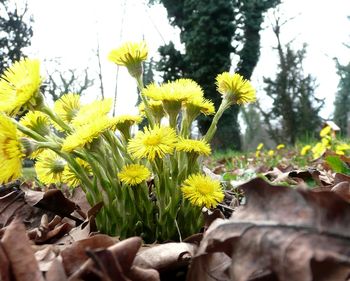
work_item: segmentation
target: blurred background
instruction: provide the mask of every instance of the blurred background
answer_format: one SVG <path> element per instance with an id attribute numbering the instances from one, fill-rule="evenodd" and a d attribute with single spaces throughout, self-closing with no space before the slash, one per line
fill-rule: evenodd
<path id="1" fill-rule="evenodd" d="M 149 57 L 144 66 L 144 79 L 146 84 L 155 81 L 160 83 L 183 77 L 192 78 L 202 86 L 206 96 L 218 106 L 221 98 L 214 87 L 216 74 L 226 71 L 237 72 L 251 80 L 257 91 L 258 103 L 242 108 L 234 107 L 226 112 L 220 121 L 213 147 L 222 150 L 252 150 L 261 142 L 272 147 L 280 143 L 293 145 L 314 138 L 325 123 L 330 120 L 339 126 L 341 135 L 350 137 L 350 0 L 323 1 L 311 0 L 154 0 L 102 0 L 98 1 L 68 0 L 20 0 L 16 1 L 0 0 L 0 72 L 22 57 L 38 58 L 42 61 L 46 97 L 52 102 L 67 92 L 79 93 L 85 102 L 108 97 L 115 99 L 113 114 L 137 113 L 138 96 L 135 82 L 129 76 L 125 68 L 120 68 L 106 60 L 109 51 L 127 41 L 145 40 L 149 48 Z M 210 118 L 198 119 L 198 135 L 206 131 L 210 123 Z"/>

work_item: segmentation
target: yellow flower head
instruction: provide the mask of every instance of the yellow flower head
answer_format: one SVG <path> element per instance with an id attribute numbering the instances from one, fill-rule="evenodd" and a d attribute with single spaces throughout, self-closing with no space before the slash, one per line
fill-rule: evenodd
<path id="1" fill-rule="evenodd" d="M 146 180 L 150 177 L 150 172 L 144 165 L 136 164 L 130 164 L 132 165 L 127 165 L 123 167 L 121 171 L 118 175 L 119 179 L 124 183 L 132 186 L 137 185 Z"/>
<path id="2" fill-rule="evenodd" d="M 57 183 L 61 183 L 62 181 L 62 175 L 65 166 L 67 162 L 54 152 L 46 149 L 38 157 L 35 166 L 36 173 L 40 181 L 45 184 Z"/>
<path id="3" fill-rule="evenodd" d="M 219 74 L 216 78 L 216 83 L 218 92 L 225 96 L 223 97 L 232 103 L 236 104 L 241 105 L 256 101 L 256 97 L 255 90 L 252 86 L 249 80 L 244 79 L 242 76 L 236 73 L 235 74 L 231 74 L 227 72 L 223 72 L 225 73 Z"/>
<path id="4" fill-rule="evenodd" d="M 224 197 L 224 194 L 219 181 L 213 180 L 209 176 L 205 176 L 200 174 L 193 174 L 188 177 L 184 182 L 181 188 L 184 198 L 188 199 L 194 205 L 201 207 L 206 206 L 204 207 L 211 208 L 216 207 L 218 203 L 222 201 Z"/>
<path id="5" fill-rule="evenodd" d="M 256 149 L 257 150 L 261 150 L 263 148 L 264 144 L 263 143 L 259 143 Z"/>
<path id="6" fill-rule="evenodd" d="M 318 142 L 312 149 L 314 159 L 316 159 L 322 156 L 325 152 L 327 148 L 326 148 L 322 142 Z"/>
<path id="7" fill-rule="evenodd" d="M 336 154 L 341 155 L 345 155 L 345 152 L 350 150 L 350 145 L 346 143 L 341 143 L 337 145 L 336 146 L 335 150 Z"/>
<path id="8" fill-rule="evenodd" d="M 158 101 L 162 101 L 163 97 L 163 87 L 154 82 L 149 84 L 142 90 L 142 94 L 147 97 L 153 100 Z"/>
<path id="9" fill-rule="evenodd" d="M 277 148 L 275 149 L 280 150 L 285 148 L 285 145 L 284 144 L 280 144 L 275 147 Z"/>
<path id="10" fill-rule="evenodd" d="M 269 150 L 268 153 L 269 156 L 273 156 L 275 152 L 273 151 L 275 150 Z"/>
<path id="11" fill-rule="evenodd" d="M 165 115 L 165 114 L 162 103 L 161 101 L 149 100 L 148 103 L 149 108 L 151 113 L 157 122 L 158 123 L 160 123 L 160 121 Z M 144 116 L 146 115 L 145 110 L 145 106 L 143 102 L 139 104 L 139 111 L 140 115 Z"/>
<path id="12" fill-rule="evenodd" d="M 142 117 L 138 115 L 130 115 L 124 114 L 126 115 L 121 115 L 113 118 L 112 122 L 113 124 L 112 130 L 114 131 L 117 129 L 121 132 L 126 140 L 128 140 L 130 137 L 130 130 L 133 125 L 138 124 L 142 121 Z"/>
<path id="13" fill-rule="evenodd" d="M 74 188 L 80 185 L 81 183 L 79 178 L 69 165 L 64 166 L 64 170 L 62 176 L 62 182 L 73 188 Z M 85 161 L 79 158 L 76 158 L 76 161 L 79 165 L 88 175 L 92 175 L 92 171 L 91 167 L 88 162 Z"/>
<path id="14" fill-rule="evenodd" d="M 199 98 L 195 99 L 192 99 L 189 101 L 185 103 L 185 105 L 186 111 L 189 117 L 194 117 L 190 119 L 193 119 L 198 116 L 198 115 L 200 112 L 204 114 L 205 115 L 211 115 L 215 113 L 215 108 L 213 102 L 204 98 Z"/>
<path id="15" fill-rule="evenodd" d="M 332 130 L 330 126 L 325 126 L 320 132 L 320 137 L 323 138 L 326 136 L 327 136 L 331 133 L 331 129 Z"/>
<path id="16" fill-rule="evenodd" d="M 306 155 L 311 149 L 312 148 L 311 145 L 306 145 L 301 149 L 300 154 L 302 156 Z"/>
<path id="17" fill-rule="evenodd" d="M 15 125 L 11 120 L 11 119 L 3 114 L 0 114 L 0 182 L 1 184 L 9 182 L 16 179 L 21 176 L 22 166 L 22 159 L 24 156 L 23 149 L 17 135 L 17 129 Z"/>
<path id="18" fill-rule="evenodd" d="M 90 123 L 77 127 L 75 131 L 71 135 L 67 136 L 62 145 L 62 150 L 66 152 L 70 152 L 76 149 L 81 148 L 90 143 L 95 139 L 99 137 L 101 133 L 102 133 L 113 126 L 113 123 L 111 119 L 105 116 L 100 116 L 102 117 L 90 121 Z"/>
<path id="19" fill-rule="evenodd" d="M 21 124 L 43 136 L 48 135 L 50 131 L 49 124 L 49 117 L 45 114 L 39 111 L 29 111 L 25 116 L 20 119 L 20 124 Z"/>
<path id="20" fill-rule="evenodd" d="M 138 159 L 144 158 L 148 158 L 149 160 L 153 160 L 157 157 L 162 158 L 167 154 L 172 154 L 177 140 L 175 130 L 169 127 L 162 127 L 156 126 L 152 129 L 146 127 L 144 132 L 138 132 L 134 139 L 129 140 L 128 149 L 129 153 L 134 157 Z"/>
<path id="21" fill-rule="evenodd" d="M 75 117 L 71 120 L 72 126 L 76 128 L 80 126 L 85 125 L 89 123 L 97 120 L 100 118 L 104 118 L 110 112 L 112 105 L 112 99 L 106 99 L 99 101 L 95 101 L 89 104 L 82 106 L 78 112 L 77 112 Z"/>
<path id="22" fill-rule="evenodd" d="M 142 41 L 138 43 L 134 42 L 127 42 L 118 48 L 111 51 L 108 56 L 108 59 L 118 65 L 127 67 L 129 72 L 131 76 L 135 77 L 139 77 L 142 73 L 142 62 L 146 60 L 148 55 L 148 49 L 146 43 Z"/>
<path id="23" fill-rule="evenodd" d="M 40 62 L 37 60 L 23 59 L 16 62 L 1 75 L 0 82 L 0 111 L 3 111 L 12 116 L 17 114 L 25 110 L 29 109 L 33 110 L 38 105 L 42 103 L 42 96 L 40 93 L 40 88 L 42 80 L 40 73 Z"/>
<path id="24" fill-rule="evenodd" d="M 77 114 L 80 109 L 81 106 L 80 101 L 80 96 L 77 94 L 72 93 L 68 93 L 66 94 L 65 94 L 59 99 L 54 103 L 54 110 L 57 115 L 66 123 L 70 123 L 74 117 L 76 117 Z"/>
<path id="25" fill-rule="evenodd" d="M 194 153 L 199 155 L 203 155 L 207 156 L 211 154 L 211 149 L 208 143 L 202 140 L 185 139 L 185 138 L 180 137 L 178 142 L 176 144 L 176 148 L 178 151 L 182 151 L 190 153 Z"/>

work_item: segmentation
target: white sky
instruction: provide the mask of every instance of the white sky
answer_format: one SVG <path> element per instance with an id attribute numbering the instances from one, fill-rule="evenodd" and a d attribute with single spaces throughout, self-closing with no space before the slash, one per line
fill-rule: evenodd
<path id="1" fill-rule="evenodd" d="M 165 9 L 161 6 L 155 6 L 148 8 L 145 4 L 146 0 L 29 0 L 29 7 L 34 16 L 34 34 L 30 51 L 31 55 L 43 59 L 51 59 L 57 57 L 62 57 L 63 65 L 68 68 L 83 68 L 88 67 L 92 71 L 97 71 L 97 60 L 94 52 L 99 38 L 105 90 L 106 97 L 113 97 L 115 89 L 116 66 L 106 60 L 109 51 L 127 40 L 138 41 L 144 38 L 149 46 L 149 57 L 157 55 L 157 47 L 171 40 L 178 42 L 178 31 L 174 30 L 168 23 Z M 309 44 L 305 69 L 316 77 L 319 85 L 316 95 L 327 98 L 325 108 L 322 112 L 323 117 L 327 117 L 331 114 L 333 107 L 334 94 L 337 88 L 338 80 L 333 57 L 338 57 L 342 63 L 350 62 L 350 52 L 342 43 L 350 43 L 350 22 L 346 17 L 350 12 L 350 0 L 334 0 L 331 5 L 329 1 L 321 0 L 285 0 L 281 9 L 287 17 L 298 16 L 282 29 L 282 42 L 288 42 L 294 38 L 293 46 L 300 47 L 304 42 Z M 264 25 L 266 29 L 261 33 L 262 41 L 261 58 L 252 78 L 254 84 L 258 90 L 258 97 L 263 98 L 261 91 L 262 86 L 262 76 L 270 76 L 275 73 L 277 62 L 276 54 L 271 48 L 276 42 L 267 19 Z M 120 67 L 118 86 L 118 93 L 117 114 L 137 112 L 134 106 L 136 102 L 136 85 L 129 77 L 126 69 Z M 99 96 L 99 81 L 95 80 L 96 86 L 87 93 L 86 100 L 92 100 Z"/>

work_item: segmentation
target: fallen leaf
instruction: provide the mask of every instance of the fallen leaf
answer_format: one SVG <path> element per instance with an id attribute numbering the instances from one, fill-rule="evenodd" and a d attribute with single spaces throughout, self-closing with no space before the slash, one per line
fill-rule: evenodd
<path id="1" fill-rule="evenodd" d="M 17 219 L 14 219 L 11 223 L 7 228 L 1 240 L 2 245 L 9 260 L 11 267 L 12 272 L 15 277 L 16 281 L 45 281 L 40 271 L 28 238 L 26 232 L 24 225 Z"/>
<path id="2" fill-rule="evenodd" d="M 350 273 L 350 205 L 335 193 L 330 191 L 316 192 L 305 190 L 295 190 L 288 187 L 271 185 L 260 178 L 257 178 L 241 186 L 247 198 L 246 205 L 239 207 L 229 220 L 219 219 L 213 222 L 205 234 L 191 265 L 188 276 L 188 280 L 233 280 L 237 281 L 258 280 L 277 280 L 281 281 L 300 280 L 321 280 L 336 281 L 347 280 Z"/>

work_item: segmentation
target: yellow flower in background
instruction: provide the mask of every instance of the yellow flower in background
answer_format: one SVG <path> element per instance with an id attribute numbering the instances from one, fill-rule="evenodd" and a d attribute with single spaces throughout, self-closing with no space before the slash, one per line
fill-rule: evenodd
<path id="1" fill-rule="evenodd" d="M 64 140 L 62 144 L 62 150 L 66 152 L 70 152 L 76 149 L 81 148 L 91 143 L 95 139 L 99 137 L 102 133 L 113 126 L 113 123 L 111 119 L 105 116 L 101 116 L 101 117 L 96 119 L 92 119 L 84 125 L 78 127 L 72 134 L 67 136 Z"/>
<path id="2" fill-rule="evenodd" d="M 255 153 L 255 157 L 258 158 L 260 157 L 261 153 L 260 149 L 259 151 L 258 149 Z"/>
<path id="3" fill-rule="evenodd" d="M 274 150 L 269 150 L 268 153 L 269 156 L 273 156 L 275 154 Z"/>
<path id="4" fill-rule="evenodd" d="M 147 97 L 155 101 L 157 101 L 161 102 L 161 101 L 163 97 L 163 90 L 162 86 L 158 85 L 158 84 L 154 82 L 149 84 L 142 90 L 142 94 Z"/>
<path id="5" fill-rule="evenodd" d="M 17 133 L 17 129 L 15 125 L 10 118 L 0 113 L 0 184 L 7 183 L 20 177 L 22 169 L 22 160 L 24 157 L 23 148 L 18 137 Z"/>
<path id="6" fill-rule="evenodd" d="M 76 128 L 80 126 L 85 125 L 100 118 L 104 118 L 110 111 L 112 107 L 112 99 L 106 99 L 102 100 L 99 100 L 83 106 L 80 109 L 72 120 L 71 122 L 74 128 L 75 127 Z"/>
<path id="7" fill-rule="evenodd" d="M 327 148 L 325 146 L 322 142 L 320 142 L 316 144 L 312 149 L 313 154 L 313 158 L 316 159 L 322 156 L 325 152 Z"/>
<path id="8" fill-rule="evenodd" d="M 81 183 L 79 178 L 69 165 L 64 166 L 64 170 L 62 176 L 62 181 L 72 188 L 78 187 Z M 88 162 L 85 161 L 79 158 L 76 158 L 76 161 L 79 165 L 88 175 L 92 175 L 92 171 L 91 167 Z"/>
<path id="9" fill-rule="evenodd" d="M 121 171 L 118 174 L 120 181 L 128 185 L 132 186 L 137 185 L 141 183 L 149 178 L 151 174 L 149 170 L 143 165 L 137 164 L 131 164 L 123 167 Z"/>
<path id="10" fill-rule="evenodd" d="M 330 126 L 325 126 L 320 132 L 320 137 L 322 138 L 330 134 L 332 129 L 331 128 Z"/>
<path id="11" fill-rule="evenodd" d="M 148 55 L 148 49 L 146 43 L 143 41 L 139 42 L 127 42 L 118 48 L 111 51 L 108 56 L 108 59 L 118 65 L 127 67 L 129 72 L 131 76 L 136 77 L 140 76 L 142 73 L 142 62 L 146 60 Z"/>
<path id="12" fill-rule="evenodd" d="M 54 106 L 54 110 L 57 115 L 66 123 L 70 123 L 72 120 L 77 114 L 81 107 L 80 98 L 81 97 L 77 94 L 72 93 L 69 93 L 65 94 L 56 101 L 55 100 Z"/>
<path id="13" fill-rule="evenodd" d="M 336 146 L 335 150 L 336 154 L 341 155 L 345 155 L 345 152 L 349 150 L 350 150 L 350 145 L 346 143 L 342 143 L 337 145 Z"/>
<path id="14" fill-rule="evenodd" d="M 185 138 L 180 137 L 177 143 L 176 142 L 176 147 L 177 151 L 181 151 L 189 153 L 195 153 L 199 155 L 203 155 L 207 156 L 211 154 L 211 150 L 210 145 L 206 142 L 202 140 L 185 139 Z"/>
<path id="15" fill-rule="evenodd" d="M 193 115 L 194 117 L 195 118 L 200 112 L 204 114 L 205 115 L 213 115 L 215 112 L 215 108 L 213 102 L 204 98 L 199 98 L 195 99 L 192 99 L 184 104 L 187 112 L 190 116 Z"/>
<path id="16" fill-rule="evenodd" d="M 158 123 L 159 124 L 161 119 L 165 116 L 165 112 L 163 108 L 162 101 L 150 100 L 148 102 L 148 106 L 153 116 Z M 145 106 L 143 102 L 141 102 L 138 108 L 139 108 L 139 111 L 140 115 L 145 116 L 146 114 L 145 110 Z"/>
<path id="17" fill-rule="evenodd" d="M 330 137 L 326 135 L 327 136 L 324 136 L 321 140 L 322 145 L 327 148 L 330 148 L 331 146 L 331 139 Z"/>
<path id="18" fill-rule="evenodd" d="M 302 156 L 306 155 L 311 149 L 313 147 L 310 145 L 306 145 L 301 149 L 300 154 Z"/>
<path id="19" fill-rule="evenodd" d="M 31 129 L 39 134 L 43 136 L 47 135 L 51 132 L 49 127 L 50 121 L 49 117 L 45 114 L 39 111 L 29 111 L 25 116 L 21 118 L 19 122 L 24 126 Z"/>
<path id="20" fill-rule="evenodd" d="M 53 183 L 57 184 L 62 182 L 62 176 L 66 163 L 67 162 L 54 152 L 46 149 L 38 157 L 35 166 L 36 173 L 39 180 L 43 183 L 48 185 Z"/>
<path id="21" fill-rule="evenodd" d="M 146 158 L 153 161 L 156 157 L 159 158 L 163 158 L 167 154 L 172 154 L 177 140 L 175 130 L 169 127 L 162 127 L 156 126 L 152 129 L 146 127 L 144 132 L 138 132 L 134 138 L 130 140 L 127 148 L 130 154 L 137 159 Z"/>
<path id="22" fill-rule="evenodd" d="M 261 150 L 264 146 L 264 144 L 263 143 L 259 143 L 256 149 L 257 150 Z"/>
<path id="23" fill-rule="evenodd" d="M 113 124 L 112 129 L 114 131 L 117 129 L 121 132 L 126 140 L 127 140 L 131 137 L 130 134 L 131 127 L 136 124 L 138 124 L 142 121 L 142 117 L 138 115 L 130 115 L 124 114 L 126 115 L 121 115 L 113 118 L 112 121 Z"/>
<path id="24" fill-rule="evenodd" d="M 284 144 L 280 144 L 275 147 L 277 148 L 275 149 L 280 150 L 285 148 L 285 145 Z"/>
<path id="25" fill-rule="evenodd" d="M 16 62 L 3 73 L 0 78 L 0 111 L 3 111 L 12 116 L 29 109 L 35 109 L 36 106 L 42 104 L 42 97 L 40 93 L 40 88 L 42 80 L 40 73 L 40 62 L 37 60 L 23 59 Z"/>
<path id="26" fill-rule="evenodd" d="M 218 92 L 222 94 L 226 99 L 235 104 L 241 105 L 256 101 L 256 97 L 255 90 L 252 86 L 249 80 L 244 79 L 242 76 L 236 73 L 235 74 L 231 74 L 227 72 L 223 72 L 225 73 L 219 74 L 216 78 L 216 83 Z"/>
<path id="27" fill-rule="evenodd" d="M 204 207 L 211 208 L 216 207 L 218 203 L 222 201 L 224 197 L 224 194 L 219 181 L 214 180 L 207 176 L 200 174 L 193 174 L 188 177 L 184 182 L 181 188 L 184 198 L 188 199 L 192 204 L 201 207 L 206 206 Z"/>

